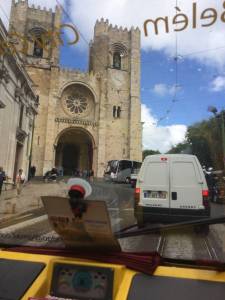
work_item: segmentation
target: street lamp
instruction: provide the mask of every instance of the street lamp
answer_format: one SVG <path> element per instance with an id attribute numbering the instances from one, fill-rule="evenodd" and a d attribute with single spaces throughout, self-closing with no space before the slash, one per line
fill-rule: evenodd
<path id="1" fill-rule="evenodd" d="M 223 109 L 219 115 L 218 112 L 217 108 L 213 106 L 209 106 L 208 109 L 208 111 L 213 113 L 217 118 L 221 118 L 221 122 L 222 138 L 222 144 L 223 154 L 223 158 L 224 170 L 225 168 L 225 127 L 224 122 L 225 124 L 224 115 L 225 113 Z"/>

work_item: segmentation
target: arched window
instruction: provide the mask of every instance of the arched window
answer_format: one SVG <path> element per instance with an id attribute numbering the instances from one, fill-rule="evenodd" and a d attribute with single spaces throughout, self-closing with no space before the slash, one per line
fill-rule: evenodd
<path id="1" fill-rule="evenodd" d="M 119 52 L 115 52 L 113 56 L 113 67 L 117 69 L 121 69 L 121 56 Z"/>
<path id="2" fill-rule="evenodd" d="M 46 50 L 47 43 L 49 42 L 47 33 L 49 33 L 44 29 L 39 27 L 35 27 L 28 31 L 28 39 L 31 44 L 29 47 L 30 50 L 29 55 L 33 55 L 34 57 L 41 58 L 44 56 L 44 50 Z"/>
<path id="3" fill-rule="evenodd" d="M 34 43 L 34 47 L 33 56 L 37 57 L 41 57 L 39 58 L 43 57 L 43 42 L 41 37 L 39 37 L 35 39 Z"/>

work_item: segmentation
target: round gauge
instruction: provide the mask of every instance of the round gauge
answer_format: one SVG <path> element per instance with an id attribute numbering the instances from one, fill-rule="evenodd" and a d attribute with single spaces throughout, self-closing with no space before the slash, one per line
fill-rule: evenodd
<path id="1" fill-rule="evenodd" d="M 72 281 L 73 287 L 76 291 L 81 292 L 85 292 L 89 291 L 92 287 L 92 278 L 91 274 L 87 271 L 79 271 L 73 276 Z"/>

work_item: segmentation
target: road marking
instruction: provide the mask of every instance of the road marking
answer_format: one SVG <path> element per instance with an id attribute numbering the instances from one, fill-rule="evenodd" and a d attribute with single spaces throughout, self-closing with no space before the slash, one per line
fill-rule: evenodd
<path id="1" fill-rule="evenodd" d="M 25 215 L 16 217 L 16 220 L 22 219 L 28 217 L 29 216 L 33 216 L 33 214 L 29 214 Z"/>

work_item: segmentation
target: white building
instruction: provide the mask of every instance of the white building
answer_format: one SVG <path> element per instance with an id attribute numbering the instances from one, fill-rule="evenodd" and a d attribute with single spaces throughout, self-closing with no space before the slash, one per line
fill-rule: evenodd
<path id="1" fill-rule="evenodd" d="M 8 34 L 1 20 L 0 21 L 0 164 L 4 169 L 8 176 L 14 179 L 19 168 L 23 169 L 27 176 L 31 159 L 31 146 L 35 116 L 37 113 L 38 103 L 38 99 L 32 87 L 33 84 L 24 67 L 17 53 L 12 54 L 7 46 L 11 42 L 8 37 Z"/>

